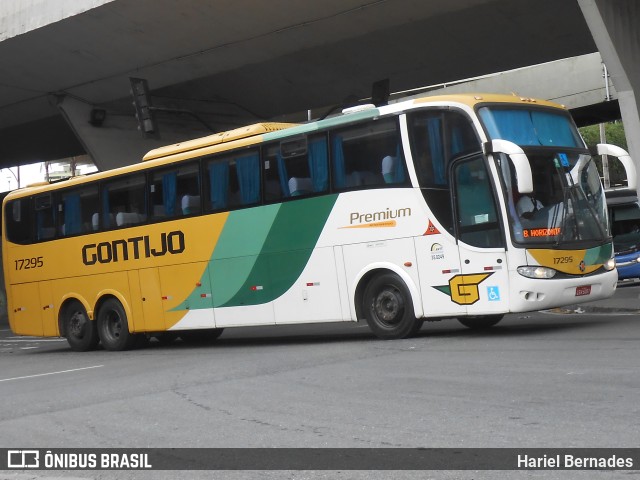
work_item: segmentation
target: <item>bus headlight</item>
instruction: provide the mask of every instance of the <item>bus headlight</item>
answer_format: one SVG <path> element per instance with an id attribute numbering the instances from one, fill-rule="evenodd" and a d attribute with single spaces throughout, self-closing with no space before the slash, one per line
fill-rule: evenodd
<path id="1" fill-rule="evenodd" d="M 614 258 L 610 258 L 603 264 L 603 268 L 604 267 L 606 271 L 610 271 L 614 269 L 616 267 L 616 263 Z"/>
<path id="2" fill-rule="evenodd" d="M 528 278 L 541 279 L 547 279 L 552 278 L 556 275 L 556 270 L 547 267 L 539 266 L 521 266 L 517 268 L 518 273 L 523 276 Z"/>

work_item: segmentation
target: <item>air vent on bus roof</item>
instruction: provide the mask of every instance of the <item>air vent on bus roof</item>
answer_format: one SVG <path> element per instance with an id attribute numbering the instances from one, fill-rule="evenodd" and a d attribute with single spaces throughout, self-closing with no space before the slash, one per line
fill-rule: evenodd
<path id="1" fill-rule="evenodd" d="M 349 114 L 356 113 L 368 110 L 376 109 L 376 105 L 372 104 L 364 104 L 362 105 L 358 105 L 342 109 L 342 114 Z"/>
<path id="2" fill-rule="evenodd" d="M 293 123 L 271 122 L 264 122 L 247 126 L 224 132 L 217 133 L 212 135 L 155 149 L 150 151 L 143 157 L 143 161 L 146 161 L 176 154 L 213 146 L 219 144 L 285 129 L 298 125 Z"/>

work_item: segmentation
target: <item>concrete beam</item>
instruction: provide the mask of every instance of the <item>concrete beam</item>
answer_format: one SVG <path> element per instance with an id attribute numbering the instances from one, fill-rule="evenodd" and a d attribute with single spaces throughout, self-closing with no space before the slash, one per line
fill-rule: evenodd
<path id="1" fill-rule="evenodd" d="M 568 58 L 470 79 L 453 82 L 433 87 L 427 87 L 428 94 L 481 93 L 507 93 L 512 92 L 518 95 L 549 100 L 565 105 L 569 110 L 605 102 L 606 92 L 605 84 L 602 76 L 603 68 L 600 54 L 596 52 L 591 54 Z M 617 91 L 610 85 L 611 100 L 617 99 Z"/>
<path id="2" fill-rule="evenodd" d="M 0 3 L 0 41 L 11 38 L 79 14 L 113 1 L 114 0 L 57 0 L 53 1 L 47 0 L 5 0 Z"/>
<path id="3" fill-rule="evenodd" d="M 86 152 L 101 171 L 139 162 L 146 152 L 153 149 L 178 140 L 167 136 L 161 140 L 157 138 L 145 138 L 137 128 L 137 122 L 135 117 L 129 115 L 123 116 L 107 114 L 103 124 L 97 127 L 89 122 L 93 106 L 68 96 L 59 97 L 58 107 L 67 122 L 83 145 Z"/>
<path id="4" fill-rule="evenodd" d="M 640 162 L 640 35 L 637 26 L 640 22 L 640 3 L 635 0 L 577 0 L 598 48 L 608 69 L 618 94 L 619 102 L 630 154 L 635 159 L 636 163 Z M 638 173 L 640 181 L 640 167 Z"/>
<path id="5" fill-rule="evenodd" d="M 167 103 L 154 102 L 154 106 L 160 109 L 154 114 L 158 131 L 147 137 L 138 128 L 138 124 L 129 101 L 117 108 L 104 109 L 68 95 L 58 95 L 56 104 L 58 109 L 69 126 L 97 167 L 102 171 L 136 163 L 151 149 L 212 134 L 216 131 L 227 130 L 256 122 L 248 116 L 242 117 L 232 109 L 218 109 L 210 114 L 214 121 L 209 125 L 192 112 L 206 111 L 207 107 L 206 102 L 189 102 L 185 104 L 188 108 L 178 109 Z M 101 109 L 105 115 L 104 121 L 98 125 L 90 123 L 91 113 L 95 109 Z"/>

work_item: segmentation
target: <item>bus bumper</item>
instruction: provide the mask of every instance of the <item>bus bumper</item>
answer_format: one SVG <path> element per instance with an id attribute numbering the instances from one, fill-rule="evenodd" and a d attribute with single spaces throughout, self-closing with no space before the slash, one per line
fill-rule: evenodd
<path id="1" fill-rule="evenodd" d="M 531 279 L 520 276 L 516 271 L 512 273 L 518 277 L 512 283 L 510 312 L 521 312 L 534 311 L 587 302 L 608 298 L 615 293 L 618 277 L 617 270 L 613 270 L 596 275 L 571 279 L 556 280 L 552 279 Z"/>

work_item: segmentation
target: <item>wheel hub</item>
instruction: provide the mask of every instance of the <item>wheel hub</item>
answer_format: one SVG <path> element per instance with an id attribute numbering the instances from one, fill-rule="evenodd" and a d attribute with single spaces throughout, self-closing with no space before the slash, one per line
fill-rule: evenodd
<path id="1" fill-rule="evenodd" d="M 108 325 L 109 331 L 114 338 L 120 337 L 122 329 L 122 322 L 119 315 L 111 315 L 108 321 Z"/>
<path id="2" fill-rule="evenodd" d="M 75 337 L 80 338 L 84 336 L 86 325 L 86 319 L 84 315 L 80 312 L 76 312 L 71 316 L 70 327 L 70 334 Z"/>
<path id="3" fill-rule="evenodd" d="M 380 292 L 375 301 L 374 308 L 376 314 L 380 320 L 386 323 L 397 323 L 401 316 L 401 311 L 403 306 L 401 297 L 394 291 L 386 289 Z"/>

